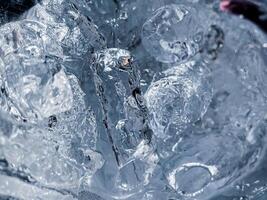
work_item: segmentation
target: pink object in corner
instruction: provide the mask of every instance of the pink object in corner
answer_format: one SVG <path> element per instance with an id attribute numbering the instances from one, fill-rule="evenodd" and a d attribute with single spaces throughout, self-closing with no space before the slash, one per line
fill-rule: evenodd
<path id="1" fill-rule="evenodd" d="M 228 0 L 222 0 L 220 3 L 220 9 L 223 11 L 227 11 L 229 6 L 230 6 L 230 1 Z"/>

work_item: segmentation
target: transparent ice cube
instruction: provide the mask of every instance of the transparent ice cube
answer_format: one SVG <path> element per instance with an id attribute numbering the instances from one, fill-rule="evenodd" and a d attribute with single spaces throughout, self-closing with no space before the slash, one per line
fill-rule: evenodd
<path id="1" fill-rule="evenodd" d="M 150 125 L 155 135 L 160 138 L 167 139 L 177 134 L 178 136 L 188 125 L 197 121 L 204 115 L 211 101 L 212 95 L 212 88 L 208 75 L 209 71 L 205 69 L 205 65 L 192 61 L 173 67 L 163 72 L 164 77 L 152 83 L 146 92 L 145 97 L 151 117 L 150 121 Z"/>
<path id="2" fill-rule="evenodd" d="M 199 22 L 198 13 L 196 8 L 180 4 L 171 4 L 162 7 L 155 11 L 151 18 L 150 18 L 144 23 L 142 31 L 142 42 L 148 52 L 158 60 L 165 63 L 175 63 L 180 62 L 189 58 L 196 54 L 200 50 L 204 35 L 205 27 L 205 22 Z"/>
<path id="3" fill-rule="evenodd" d="M 11 112 L 21 118 L 27 120 L 43 119 L 51 115 L 66 111 L 71 108 L 73 100 L 71 88 L 63 68 L 59 62 L 60 58 L 62 51 L 56 42 L 48 41 L 44 31 L 44 27 L 40 23 L 24 20 L 26 21 L 14 22 L 7 24 L 2 27 L 1 40 L 3 50 L 1 55 L 3 87 L 10 103 L 13 104 L 13 111 L 11 108 Z"/>

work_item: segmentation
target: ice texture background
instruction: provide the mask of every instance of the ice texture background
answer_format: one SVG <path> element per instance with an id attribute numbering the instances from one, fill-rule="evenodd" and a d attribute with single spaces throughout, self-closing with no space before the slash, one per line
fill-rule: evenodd
<path id="1" fill-rule="evenodd" d="M 63 0 L 22 1 L 16 0 L 2 3 L 0 24 L 0 200 L 115 200 L 119 199 L 132 200 L 265 200 L 267 196 L 266 144 L 267 140 L 267 56 L 267 38 L 260 28 L 251 22 L 239 16 L 235 16 L 221 10 L 220 1 L 214 0 Z"/>

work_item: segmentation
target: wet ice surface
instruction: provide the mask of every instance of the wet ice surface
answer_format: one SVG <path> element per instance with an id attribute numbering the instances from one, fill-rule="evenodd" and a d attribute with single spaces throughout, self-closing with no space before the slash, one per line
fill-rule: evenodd
<path id="1" fill-rule="evenodd" d="M 0 174 L 0 199 L 66 199 L 109 200 L 113 199 L 142 200 L 220 200 L 265 199 L 267 187 L 266 160 L 266 100 L 267 96 L 266 65 L 266 38 L 259 28 L 245 20 L 219 11 L 217 1 L 136 0 L 129 2 L 125 0 L 109 1 L 43 0 L 22 15 L 18 21 L 6 22 L 0 27 Z"/>

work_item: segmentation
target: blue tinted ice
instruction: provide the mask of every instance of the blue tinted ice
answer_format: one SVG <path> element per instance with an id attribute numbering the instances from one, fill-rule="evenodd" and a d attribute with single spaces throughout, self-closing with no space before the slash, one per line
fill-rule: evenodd
<path id="1" fill-rule="evenodd" d="M 217 1 L 177 0 L 134 0 L 130 1 L 122 0 L 44 0 L 37 3 L 16 21 L 5 21 L 0 27 L 0 199 L 91 200 L 240 200 L 248 199 L 252 200 L 265 199 L 267 189 L 266 160 L 266 111 L 267 83 L 266 36 L 254 25 L 243 19 L 219 12 Z"/>
<path id="2" fill-rule="evenodd" d="M 196 54 L 199 50 L 204 36 L 204 30 L 203 25 L 206 25 L 198 20 L 200 20 L 197 15 L 198 14 L 196 8 L 183 5 L 170 4 L 162 7 L 155 11 L 152 17 L 145 22 L 143 26 L 142 33 L 142 42 L 148 52 L 158 60 L 162 62 L 169 63 L 173 63 L 182 61 L 187 59 L 191 57 Z"/>
<path id="3" fill-rule="evenodd" d="M 212 95 L 212 87 L 208 68 L 203 64 L 192 61 L 171 68 L 163 72 L 163 77 L 151 84 L 146 93 L 145 96 L 149 110 L 151 113 L 150 125 L 156 136 L 165 139 L 175 134 L 179 135 L 187 126 L 187 125 L 195 122 L 201 118 L 205 113 L 211 101 Z"/>

